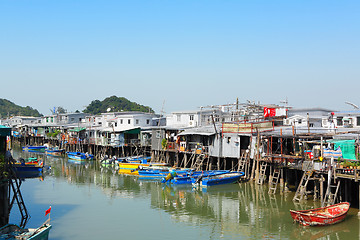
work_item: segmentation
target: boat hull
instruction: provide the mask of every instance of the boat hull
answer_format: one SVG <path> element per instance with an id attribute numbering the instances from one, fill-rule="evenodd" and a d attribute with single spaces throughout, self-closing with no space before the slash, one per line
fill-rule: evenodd
<path id="1" fill-rule="evenodd" d="M 346 202 L 342 202 L 344 203 L 340 203 L 326 207 L 319 208 L 307 210 L 299 210 L 301 211 L 290 210 L 290 214 L 295 221 L 305 226 L 322 226 L 335 224 L 340 222 L 344 220 L 350 208 L 350 204 Z"/>

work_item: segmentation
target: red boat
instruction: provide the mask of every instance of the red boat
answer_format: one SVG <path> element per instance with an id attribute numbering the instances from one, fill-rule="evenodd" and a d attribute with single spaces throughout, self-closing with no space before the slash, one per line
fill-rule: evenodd
<path id="1" fill-rule="evenodd" d="M 343 221 L 346 216 L 348 212 L 350 207 L 350 203 L 346 202 L 336 204 L 325 207 L 307 210 L 299 210 L 301 211 L 290 210 L 290 213 L 295 222 L 296 221 L 305 226 L 321 226 L 334 224 Z"/>

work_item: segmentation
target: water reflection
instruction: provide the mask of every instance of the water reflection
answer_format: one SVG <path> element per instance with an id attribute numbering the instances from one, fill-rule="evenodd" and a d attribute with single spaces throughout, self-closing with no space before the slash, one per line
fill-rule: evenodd
<path id="1" fill-rule="evenodd" d="M 157 181 L 148 181 L 142 180 L 135 176 L 125 175 L 120 175 L 114 167 L 100 164 L 95 161 L 84 161 L 76 162 L 63 158 L 41 155 L 45 160 L 47 165 L 51 165 L 51 177 L 65 179 L 70 184 L 99 186 L 102 193 L 110 199 L 128 198 L 133 199 L 145 199 L 149 204 L 150 208 L 167 213 L 173 222 L 201 229 L 205 229 L 208 235 L 204 239 L 285 239 L 301 238 L 306 239 L 334 239 L 346 237 L 350 239 L 359 238 L 359 221 L 356 216 L 357 211 L 352 209 L 345 221 L 334 226 L 310 228 L 294 224 L 289 213 L 289 209 L 303 209 L 319 207 L 319 202 L 306 201 L 296 205 L 291 201 L 294 193 L 286 192 L 275 195 L 268 195 L 268 185 L 258 185 L 252 182 L 219 186 L 212 186 L 208 188 L 195 189 L 190 186 L 177 186 L 161 183 Z"/>

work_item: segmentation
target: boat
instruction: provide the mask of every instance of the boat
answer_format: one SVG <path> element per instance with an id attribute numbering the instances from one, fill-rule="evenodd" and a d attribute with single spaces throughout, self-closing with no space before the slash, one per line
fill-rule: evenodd
<path id="1" fill-rule="evenodd" d="M 19 226 L 15 224 L 8 224 L 0 228 L 0 240 L 13 240 L 17 239 L 26 240 L 47 240 L 49 235 L 49 232 L 52 227 L 50 224 L 44 224 L 38 228 L 30 228 L 26 229 Z"/>
<path id="2" fill-rule="evenodd" d="M 94 157 L 94 155 L 86 153 L 78 152 L 67 152 L 67 155 L 69 159 L 78 160 L 92 160 Z"/>
<path id="3" fill-rule="evenodd" d="M 227 184 L 238 182 L 243 175 L 244 177 L 244 172 L 227 172 L 229 173 L 217 174 L 218 175 L 203 176 L 195 177 L 191 178 L 192 184 L 195 186 L 199 186 L 197 185 L 204 187 L 216 185 Z"/>
<path id="4" fill-rule="evenodd" d="M 166 182 L 176 176 L 185 176 L 189 174 L 192 170 L 193 169 L 185 168 L 177 168 L 166 166 L 150 166 L 150 167 L 142 169 L 143 170 L 138 170 L 138 174 L 141 179 L 157 179 L 163 181 L 161 182 Z"/>
<path id="5" fill-rule="evenodd" d="M 170 178 L 170 183 L 177 185 L 184 184 L 190 184 L 192 183 L 191 179 L 193 178 L 197 178 L 202 177 L 219 175 L 231 172 L 228 170 L 211 170 L 209 171 L 198 171 L 190 172 L 189 174 L 185 175 L 180 175 L 174 176 L 171 180 Z"/>
<path id="6" fill-rule="evenodd" d="M 27 145 L 29 146 L 24 146 L 23 149 L 23 151 L 32 152 L 45 152 L 46 146 L 33 146 Z"/>
<path id="7" fill-rule="evenodd" d="M 325 207 L 318 208 L 306 210 L 300 210 L 298 211 L 294 210 L 290 210 L 290 213 L 295 222 L 297 222 L 305 226 L 320 226 L 331 225 L 340 222 L 344 220 L 348 212 L 350 207 L 350 203 L 346 202 L 342 202 L 337 204 L 336 204 Z"/>
<path id="8" fill-rule="evenodd" d="M 140 159 L 135 160 L 126 158 L 120 158 L 119 160 L 118 158 L 119 173 L 122 174 L 139 175 L 138 172 L 138 170 L 151 167 L 155 167 L 168 166 L 168 164 L 164 163 L 154 163 L 148 162 L 148 158 L 142 160 Z"/>
<path id="9" fill-rule="evenodd" d="M 38 177 L 42 176 L 43 164 L 43 162 L 38 160 L 37 158 L 32 157 L 25 159 L 21 158 L 16 162 L 12 164 L 12 168 L 13 167 L 18 178 L 31 178 Z"/>
<path id="10" fill-rule="evenodd" d="M 64 149 L 54 148 L 49 148 L 45 150 L 45 154 L 51 156 L 61 156 L 63 155 L 65 151 Z"/>

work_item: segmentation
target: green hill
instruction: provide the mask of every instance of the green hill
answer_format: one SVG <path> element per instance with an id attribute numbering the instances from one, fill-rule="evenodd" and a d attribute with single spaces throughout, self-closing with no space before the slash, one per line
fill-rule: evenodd
<path id="1" fill-rule="evenodd" d="M 24 107 L 19 106 L 8 100 L 4 99 L 0 99 L 0 113 L 1 117 L 14 116 L 32 116 L 36 117 L 43 116 L 37 111 L 39 110 L 33 109 L 34 108 L 28 106 Z"/>
<path id="2" fill-rule="evenodd" d="M 130 111 L 149 112 L 153 113 L 154 112 L 150 107 L 141 105 L 134 102 L 132 102 L 127 99 L 123 97 L 112 96 L 107 98 L 102 101 L 96 100 L 92 101 L 83 111 L 85 113 L 96 114 L 105 113 L 110 108 L 110 112 Z"/>

